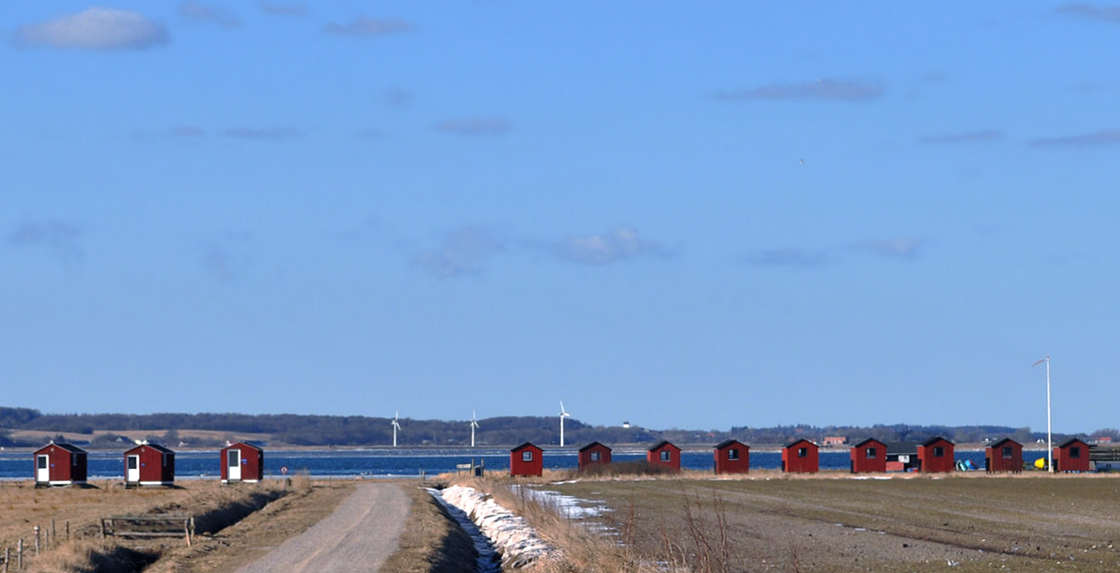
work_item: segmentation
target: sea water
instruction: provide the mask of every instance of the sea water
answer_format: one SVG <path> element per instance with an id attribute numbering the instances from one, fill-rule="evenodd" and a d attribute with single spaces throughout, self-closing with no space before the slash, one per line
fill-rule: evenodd
<path id="1" fill-rule="evenodd" d="M 509 451 L 505 449 L 428 449 L 398 448 L 319 450 L 272 450 L 266 448 L 264 454 L 265 477 L 281 477 L 285 468 L 289 476 L 302 471 L 321 478 L 392 477 L 431 475 L 456 471 L 457 464 L 483 464 L 487 470 L 505 470 L 509 468 Z M 217 450 L 204 451 L 177 451 L 175 459 L 175 472 L 178 479 L 216 479 L 219 474 L 220 455 Z M 122 478 L 124 471 L 124 452 L 90 451 L 88 455 L 88 480 Z M 0 479 L 32 479 L 34 470 L 34 456 L 30 451 L 14 452 L 0 452 Z M 575 469 L 578 464 L 577 452 L 573 450 L 546 450 L 543 457 L 545 469 Z M 714 469 L 712 451 L 684 451 L 681 456 L 682 468 L 706 471 Z M 819 458 L 821 470 L 847 470 L 850 457 L 847 451 L 822 451 Z M 781 464 L 781 453 L 751 451 L 750 464 L 752 469 L 779 469 Z M 646 459 L 644 450 L 619 449 L 612 454 L 612 461 L 621 462 Z M 971 460 L 977 467 L 984 468 L 984 451 L 957 451 L 956 460 Z"/>

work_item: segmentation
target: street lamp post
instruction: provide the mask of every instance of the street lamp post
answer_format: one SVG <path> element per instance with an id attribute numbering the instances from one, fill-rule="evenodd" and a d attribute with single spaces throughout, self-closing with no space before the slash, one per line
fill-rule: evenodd
<path id="1" fill-rule="evenodd" d="M 1053 462 L 1052 431 L 1051 404 L 1051 392 L 1050 369 L 1050 356 L 1046 355 L 1045 357 L 1035 362 L 1032 366 L 1036 366 L 1045 362 L 1046 380 L 1047 428 L 1047 468 L 1050 473 L 1054 473 Z"/>

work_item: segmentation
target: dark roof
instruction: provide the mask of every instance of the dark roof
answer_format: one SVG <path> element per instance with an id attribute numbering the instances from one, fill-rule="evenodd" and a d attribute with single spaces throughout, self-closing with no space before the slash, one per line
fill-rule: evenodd
<path id="1" fill-rule="evenodd" d="M 915 442 L 896 442 L 887 444 L 887 455 L 902 454 L 916 454 L 919 443 Z"/>
<path id="2" fill-rule="evenodd" d="M 854 444 L 853 447 L 859 447 L 869 442 L 875 442 L 882 445 L 886 446 L 887 445 L 883 442 L 874 438 L 869 437 L 859 442 Z"/>
<path id="3" fill-rule="evenodd" d="M 66 443 L 54 442 L 53 441 L 42 447 L 39 451 L 53 445 L 68 451 L 72 453 L 86 453 L 85 450 L 71 444 Z"/>
<path id="4" fill-rule="evenodd" d="M 802 442 L 806 442 L 814 446 L 814 447 L 818 447 L 818 445 L 810 440 L 804 438 L 800 438 L 796 440 L 785 445 L 784 447 L 787 448 L 793 447 L 795 445 Z"/>
<path id="5" fill-rule="evenodd" d="M 737 445 L 735 444 L 750 448 L 746 444 L 734 439 L 725 440 L 714 446 L 714 449 L 722 449 L 732 445 Z"/>
<path id="6" fill-rule="evenodd" d="M 590 449 L 596 446 L 598 446 L 606 449 L 610 452 L 611 448 L 597 441 L 593 441 L 579 449 L 578 451 L 582 452 Z"/>
<path id="7" fill-rule="evenodd" d="M 542 449 L 530 442 L 525 442 L 511 449 L 510 451 L 516 451 L 524 449 L 528 447 L 536 448 L 537 450 Z"/>
<path id="8" fill-rule="evenodd" d="M 663 440 L 648 448 L 648 451 L 653 451 L 658 450 L 662 448 L 667 445 L 680 451 L 680 448 L 676 446 L 667 440 Z"/>
<path id="9" fill-rule="evenodd" d="M 125 452 L 127 453 L 142 447 L 148 447 L 156 450 L 162 453 L 169 454 L 174 454 L 173 451 L 161 445 L 153 443 L 149 443 L 145 444 L 139 444 L 128 450 Z"/>
<path id="10" fill-rule="evenodd" d="M 256 450 L 260 451 L 262 448 L 253 444 L 248 443 L 238 441 L 240 442 L 234 442 L 225 448 L 240 447 L 245 447 Z"/>
<path id="11" fill-rule="evenodd" d="M 1066 447 L 1076 442 L 1080 443 L 1087 446 L 1090 445 L 1086 441 L 1079 438 L 1071 438 L 1057 445 L 1057 447 L 1062 448 Z"/>
<path id="12" fill-rule="evenodd" d="M 921 443 L 922 446 L 928 446 L 938 441 L 943 441 L 947 442 L 951 445 L 955 445 L 953 442 L 947 439 L 940 436 L 934 436 Z"/>
<path id="13" fill-rule="evenodd" d="M 999 440 L 995 442 L 991 443 L 989 447 L 998 447 L 1002 444 L 1008 442 L 1012 443 L 1021 447 L 1023 445 L 1018 442 L 1008 437 Z"/>

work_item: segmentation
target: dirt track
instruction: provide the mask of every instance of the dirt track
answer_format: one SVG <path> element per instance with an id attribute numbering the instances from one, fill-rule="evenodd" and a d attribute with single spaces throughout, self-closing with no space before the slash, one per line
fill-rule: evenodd
<path id="1" fill-rule="evenodd" d="M 262 558 L 239 569 L 238 573 L 266 573 L 274 571 L 338 573 L 375 571 L 396 549 L 398 539 L 409 511 L 409 499 L 396 483 L 368 483 L 361 485 L 330 515 L 299 536 L 289 539 Z"/>

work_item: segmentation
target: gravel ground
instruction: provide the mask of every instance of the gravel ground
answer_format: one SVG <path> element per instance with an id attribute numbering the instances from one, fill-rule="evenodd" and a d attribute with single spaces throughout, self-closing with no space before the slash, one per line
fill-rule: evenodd
<path id="1" fill-rule="evenodd" d="M 396 483 L 366 483 L 356 487 L 354 492 L 330 515 L 299 536 L 289 539 L 262 558 L 239 569 L 238 573 L 269 573 L 274 571 L 340 573 L 376 571 L 396 549 L 398 539 L 408 515 L 410 500 Z"/>

